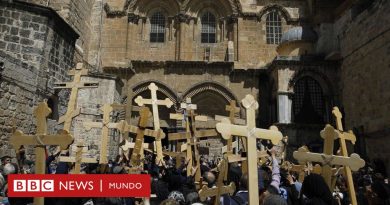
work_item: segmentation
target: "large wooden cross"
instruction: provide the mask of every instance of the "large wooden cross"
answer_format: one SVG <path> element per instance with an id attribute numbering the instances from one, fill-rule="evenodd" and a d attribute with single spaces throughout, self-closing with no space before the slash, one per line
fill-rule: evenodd
<path id="1" fill-rule="evenodd" d="M 109 129 L 116 129 L 118 125 L 118 123 L 111 123 L 110 120 L 110 115 L 113 110 L 113 107 L 109 104 L 104 104 L 102 108 L 101 109 L 103 112 L 103 118 L 102 122 L 84 122 L 83 124 L 87 131 L 93 128 L 101 128 L 101 134 L 102 132 L 101 139 L 101 143 L 100 152 L 99 163 L 102 164 L 107 164 L 108 162 L 108 158 L 107 160 L 108 155 L 107 153 L 109 137 Z"/>
<path id="2" fill-rule="evenodd" d="M 129 140 L 123 140 L 119 145 L 121 149 L 125 154 L 124 154 L 127 160 L 129 160 L 131 156 L 129 153 L 130 153 L 130 149 L 134 149 L 136 143 L 128 141 Z M 148 149 L 150 148 L 150 144 L 148 143 L 142 143 L 141 151 L 143 149 Z M 141 160 L 143 158 L 142 153 L 142 151 L 139 156 L 141 156 Z"/>
<path id="3" fill-rule="evenodd" d="M 157 97 L 157 93 L 158 87 L 153 83 L 151 83 L 148 87 L 151 92 L 151 99 L 143 99 L 143 97 L 142 96 L 138 96 L 135 100 L 136 103 L 140 106 L 142 106 L 146 104 L 151 104 L 152 106 L 154 129 L 154 130 L 159 132 L 160 128 L 158 105 L 163 105 L 169 108 L 173 105 L 173 103 L 168 97 L 164 100 L 158 100 Z M 157 153 L 156 162 L 157 164 L 161 164 L 163 161 L 163 154 L 162 149 L 161 138 L 156 138 L 155 142 L 156 146 L 155 148 Z"/>
<path id="4" fill-rule="evenodd" d="M 195 116 L 194 109 L 196 109 L 196 105 L 190 104 L 190 99 L 187 99 L 187 103 L 182 103 L 181 108 L 185 109 L 187 115 L 175 114 L 171 114 L 171 119 L 184 119 L 186 127 L 186 132 L 178 133 L 171 133 L 167 136 L 170 141 L 181 140 L 187 140 L 186 146 L 184 146 L 186 150 L 187 155 L 186 156 L 189 162 L 187 166 L 187 176 L 191 176 L 191 170 L 194 165 L 197 168 L 195 176 L 195 181 L 199 182 L 201 177 L 200 168 L 200 156 L 197 147 L 198 143 L 197 139 L 209 137 L 217 136 L 217 132 L 213 129 L 201 130 L 197 130 L 196 126 L 195 121 L 207 121 L 207 117 L 199 116 Z M 183 151 L 183 147 L 182 149 L 179 151 Z M 193 145 L 193 150 L 191 149 Z M 192 157 L 194 153 L 194 158 Z"/>
<path id="5" fill-rule="evenodd" d="M 340 145 L 341 151 L 341 155 L 345 157 L 348 156 L 348 152 L 346 144 L 346 140 L 350 140 L 354 145 L 356 141 L 356 136 L 354 135 L 352 131 L 346 132 L 344 132 L 342 122 L 342 115 L 338 107 L 334 107 L 332 113 L 335 117 L 337 130 L 336 130 Z M 352 205 L 357 205 L 357 201 L 353 182 L 352 173 L 350 167 L 346 166 L 344 166 L 344 171 L 346 175 L 347 179 L 349 194 L 350 197 L 351 195 L 351 201 Z"/>
<path id="6" fill-rule="evenodd" d="M 127 93 L 127 100 L 126 104 L 113 103 L 112 106 L 116 111 L 121 110 L 123 110 L 125 114 L 125 116 L 124 120 L 129 124 L 131 124 L 131 120 L 133 108 L 134 106 L 132 105 L 133 91 L 132 89 L 128 88 Z M 129 133 L 127 132 L 122 132 L 120 138 L 120 142 L 127 141 L 128 139 Z M 119 153 L 120 154 L 122 154 L 121 149 Z M 126 157 L 128 157 L 127 155 Z"/>
<path id="7" fill-rule="evenodd" d="M 229 105 L 226 105 L 226 111 L 230 112 L 229 113 L 229 120 L 234 124 L 238 123 L 236 121 L 240 120 L 235 118 L 236 113 L 238 113 L 240 112 L 240 108 L 238 107 L 236 107 L 236 102 L 235 100 L 231 100 Z M 233 138 L 229 138 L 227 141 L 227 145 L 222 148 L 222 153 L 232 154 L 233 152 L 233 147 L 238 147 L 238 141 L 234 141 L 237 143 L 233 144 Z M 215 117 L 216 121 L 221 121 L 221 120 L 226 117 L 217 115 Z M 244 142 L 243 144 L 245 144 Z"/>
<path id="8" fill-rule="evenodd" d="M 216 187 L 210 188 L 206 185 L 205 184 L 199 192 L 199 196 L 201 201 L 205 201 L 208 197 L 215 197 L 214 205 L 219 205 L 220 203 L 220 197 L 225 194 L 233 195 L 235 191 L 236 188 L 234 182 L 232 182 L 227 186 L 223 184 L 226 168 L 229 164 L 225 160 L 221 160 L 221 161 L 218 165 L 218 172 L 219 170 L 218 177 L 216 183 Z"/>
<path id="9" fill-rule="evenodd" d="M 84 147 L 85 147 L 83 142 L 81 141 L 80 140 L 77 144 L 76 156 L 75 157 L 61 156 L 59 157 L 59 161 L 62 162 L 68 162 L 75 163 L 74 168 L 72 171 L 73 174 L 80 174 L 81 168 L 81 164 L 84 163 L 97 163 L 97 162 L 96 158 L 91 158 L 83 157 Z"/>
<path id="10" fill-rule="evenodd" d="M 283 137 L 282 133 L 278 131 L 276 127 L 272 126 L 270 130 L 256 128 L 256 111 L 259 105 L 252 95 L 247 95 L 242 101 L 243 106 L 246 108 L 246 114 L 247 124 L 246 126 L 232 125 L 228 119 L 223 119 L 222 123 L 217 123 L 216 127 L 218 132 L 220 133 L 224 139 L 229 139 L 233 135 L 247 137 L 247 153 L 248 161 L 252 162 L 257 161 L 257 139 L 264 139 L 271 140 L 272 144 L 277 144 Z M 258 178 L 257 163 L 248 163 L 249 199 L 249 204 L 254 205 L 259 203 L 258 188 Z"/>
<path id="11" fill-rule="evenodd" d="M 292 163 L 288 161 L 284 161 L 282 165 L 283 168 L 289 171 L 298 173 L 299 174 L 298 179 L 298 181 L 302 183 L 303 182 L 306 175 L 306 174 L 308 175 L 311 173 L 321 174 L 322 170 L 322 168 L 321 166 L 317 164 L 318 165 L 313 166 L 311 162 L 307 162 L 306 164 L 302 165 L 297 165 Z"/>
<path id="12" fill-rule="evenodd" d="M 71 92 L 68 104 L 67 111 L 65 115 L 60 117 L 58 122 L 59 124 L 64 123 L 64 128 L 62 129 L 70 131 L 72 122 L 72 119 L 80 114 L 80 109 L 77 108 L 77 102 L 78 90 L 81 88 L 97 88 L 98 86 L 98 82 L 81 82 L 81 77 L 83 76 L 87 76 L 88 74 L 88 70 L 84 68 L 82 63 L 78 63 L 75 69 L 68 71 L 68 75 L 74 76 L 73 82 L 63 82 L 55 83 L 55 85 L 54 89 L 71 89 Z"/>
<path id="13" fill-rule="evenodd" d="M 185 121 L 184 122 L 184 126 L 186 127 L 186 132 L 184 133 L 172 133 L 168 134 L 168 137 L 169 141 L 186 139 L 187 142 L 180 147 L 180 152 L 186 151 L 186 159 L 188 162 L 186 170 L 187 172 L 187 176 L 191 176 L 191 170 L 194 163 L 192 155 L 192 148 L 191 143 L 193 143 L 192 139 L 190 123 L 189 124 L 190 112 L 197 109 L 197 105 L 195 104 L 191 104 L 191 99 L 187 98 L 185 103 L 181 103 L 181 108 L 183 109 L 184 113 L 184 114 L 171 113 L 170 115 L 170 119 L 181 120 Z"/>
<path id="14" fill-rule="evenodd" d="M 106 104 L 102 107 L 103 115 L 103 122 L 84 122 L 84 127 L 88 130 L 95 128 L 102 128 L 102 133 L 100 153 L 100 157 L 99 164 L 108 164 L 107 155 L 107 150 L 109 135 L 109 129 L 118 129 L 121 133 L 128 132 L 134 133 L 138 134 L 139 130 L 138 127 L 127 124 L 127 122 L 123 120 L 117 123 L 110 122 L 110 114 L 114 109 L 115 103 L 114 106 L 111 104 Z M 156 131 L 147 129 L 142 130 L 143 135 L 150 136 L 162 139 L 165 138 L 165 134 L 160 130 Z M 149 110 L 148 109 L 143 111 L 144 118 L 142 118 L 147 120 L 146 114 Z M 141 151 L 142 149 L 143 136 L 141 140 Z"/>
<path id="15" fill-rule="evenodd" d="M 55 135 L 47 135 L 47 117 L 51 112 L 51 111 L 46 102 L 40 102 L 34 112 L 36 120 L 37 129 L 35 135 L 25 135 L 21 130 L 16 130 L 10 139 L 10 143 L 16 151 L 19 149 L 21 145 L 31 145 L 35 146 L 35 154 L 36 158 L 35 163 L 35 174 L 45 174 L 46 168 L 46 158 L 45 153 L 46 149 L 45 146 L 50 145 L 55 145 L 59 146 L 63 150 L 67 149 L 68 147 L 74 140 L 67 130 L 61 130 Z M 38 197 L 34 199 L 34 205 L 44 205 L 44 197 Z"/>
<path id="16" fill-rule="evenodd" d="M 239 154 L 227 154 L 227 152 L 224 156 L 225 159 L 227 159 L 228 163 L 241 162 L 241 169 L 243 174 L 246 174 L 248 171 L 248 163 L 247 157 L 243 157 Z M 257 157 L 256 164 L 257 162 L 260 166 L 262 163 L 260 162 L 264 161 L 265 158 L 269 157 L 268 153 L 264 150 L 265 151 L 258 151 L 257 153 Z M 227 180 L 227 176 L 226 175 L 225 180 Z"/>
<path id="17" fill-rule="evenodd" d="M 320 132 L 321 137 L 324 139 L 324 145 L 323 152 L 324 154 L 329 156 L 333 155 L 334 147 L 334 141 L 336 138 L 336 133 L 333 127 L 329 125 L 326 125 L 324 129 Z M 322 170 L 322 175 L 329 188 L 332 189 L 332 175 L 333 177 L 332 170 L 332 165 L 328 163 L 327 163 L 323 165 Z"/>
<path id="18" fill-rule="evenodd" d="M 136 135 L 135 143 L 133 151 L 131 157 L 130 162 L 132 166 L 137 166 L 142 158 L 143 158 L 143 151 L 144 149 L 143 144 L 144 140 L 144 136 L 150 136 L 160 140 L 165 138 L 165 134 L 161 129 L 157 130 L 152 130 L 144 128 L 147 126 L 150 113 L 150 109 L 146 107 L 142 107 L 139 112 L 140 114 L 139 125 L 138 127 L 130 125 L 125 121 L 121 121 L 117 127 L 122 133 L 129 133 L 127 132 L 135 133 Z"/>
<path id="19" fill-rule="evenodd" d="M 234 125 L 235 123 L 235 115 L 240 112 L 240 108 L 238 107 L 236 107 L 236 102 L 236 101 L 234 100 L 230 101 L 230 103 L 231 104 L 226 106 L 226 111 L 230 112 L 229 113 L 229 119 Z M 232 145 L 233 141 L 233 138 L 231 138 L 227 140 L 227 153 L 229 154 L 233 153 Z M 243 144 L 245 144 L 244 142 Z"/>
<path id="20" fill-rule="evenodd" d="M 306 147 L 302 147 L 293 153 L 293 157 L 298 160 L 299 164 L 303 164 L 307 162 L 317 162 L 322 164 L 323 165 L 327 164 L 331 166 L 337 165 L 338 166 L 349 166 L 351 170 L 356 171 L 363 167 L 365 164 L 365 160 L 361 159 L 359 155 L 354 153 L 349 157 L 333 155 L 328 155 L 321 153 L 312 153 L 308 151 Z"/>

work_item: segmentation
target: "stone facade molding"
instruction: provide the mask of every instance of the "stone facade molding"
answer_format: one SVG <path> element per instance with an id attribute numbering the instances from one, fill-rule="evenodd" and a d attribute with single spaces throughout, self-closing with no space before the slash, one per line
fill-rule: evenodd
<path id="1" fill-rule="evenodd" d="M 208 91 L 212 91 L 217 93 L 222 96 L 228 103 L 232 100 L 236 100 L 236 102 L 240 102 L 230 89 L 227 88 L 223 85 L 219 83 L 211 81 L 206 81 L 208 82 L 203 82 L 196 84 L 190 88 L 185 91 L 182 96 L 182 101 L 185 101 L 186 98 L 191 98 L 196 95 L 203 92 Z"/>
<path id="2" fill-rule="evenodd" d="M 276 4 L 270 4 L 265 6 L 257 13 L 252 13 L 244 14 L 244 16 L 252 17 L 250 16 L 256 16 L 259 21 L 262 21 L 263 17 L 268 13 L 271 11 L 275 10 L 276 11 L 288 22 L 286 23 L 291 23 L 298 22 L 299 19 L 295 18 L 293 18 L 287 10 L 287 9 L 280 5 Z"/>
<path id="3" fill-rule="evenodd" d="M 126 0 L 126 1 L 122 9 L 123 10 L 112 10 L 109 4 L 107 3 L 104 4 L 104 9 L 107 15 L 107 17 L 112 17 L 110 18 L 117 17 L 122 17 L 129 13 L 134 13 L 137 4 L 141 2 L 140 0 Z M 241 13 L 242 13 L 242 6 L 239 0 L 226 0 L 230 8 L 233 15 L 237 15 Z M 173 2 L 175 2 L 178 4 L 179 8 L 176 12 L 178 16 L 179 15 L 185 13 L 188 8 L 188 7 L 193 0 L 177 0 Z"/>
<path id="4" fill-rule="evenodd" d="M 303 68 L 298 71 L 297 70 L 291 78 L 288 84 L 288 89 L 289 93 L 294 93 L 294 87 L 297 82 L 304 77 L 310 77 L 314 79 L 314 80 L 318 82 L 322 89 L 324 97 L 325 96 L 331 96 L 334 92 L 333 86 L 332 86 L 328 77 L 323 73 L 315 69 L 311 68 Z"/>

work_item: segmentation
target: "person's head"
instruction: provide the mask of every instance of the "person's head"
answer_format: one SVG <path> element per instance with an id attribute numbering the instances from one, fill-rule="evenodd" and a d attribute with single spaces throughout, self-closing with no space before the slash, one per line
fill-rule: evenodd
<path id="1" fill-rule="evenodd" d="M 179 203 L 180 205 L 184 205 L 185 204 L 185 200 L 184 196 L 181 192 L 177 191 L 173 191 L 168 195 L 168 199 L 172 199 Z"/>
<path id="2" fill-rule="evenodd" d="M 279 196 L 280 195 L 269 194 L 269 195 L 265 197 L 263 202 L 262 205 L 287 205 L 287 204 L 286 200 Z"/>
<path id="3" fill-rule="evenodd" d="M 11 157 L 7 155 L 5 157 L 4 155 L 1 159 L 1 164 L 4 165 L 8 163 L 11 163 Z"/>
<path id="4" fill-rule="evenodd" d="M 313 173 L 307 176 L 306 176 L 304 180 L 302 185 L 301 194 L 305 195 L 307 198 L 312 199 L 319 199 L 328 204 L 332 204 L 332 194 L 325 181 L 322 176 Z"/>
<path id="5" fill-rule="evenodd" d="M 246 173 L 244 174 L 243 174 L 240 180 L 240 186 L 239 184 L 240 190 L 248 190 L 248 174 Z"/>
<path id="6" fill-rule="evenodd" d="M 6 176 L 10 174 L 14 174 L 16 173 L 16 169 L 14 165 L 12 163 L 8 163 L 4 165 L 3 171 L 3 175 Z"/>
<path id="7" fill-rule="evenodd" d="M 207 182 L 209 187 L 212 187 L 214 184 L 216 179 L 215 175 L 211 172 L 205 172 L 204 174 L 204 178 L 206 182 Z"/>
<path id="8" fill-rule="evenodd" d="M 390 197 L 390 187 L 389 189 L 388 185 L 381 181 L 375 181 L 371 186 L 372 191 L 377 198 L 382 201 L 388 200 Z"/>
<path id="9" fill-rule="evenodd" d="M 186 200 L 186 204 L 189 205 L 191 205 L 195 203 L 199 203 L 200 202 L 199 195 L 197 192 L 190 192 L 192 193 L 188 193 L 185 200 Z"/>
<path id="10" fill-rule="evenodd" d="M 269 185 L 264 192 L 261 193 L 259 199 L 260 204 L 262 204 L 265 202 L 265 198 L 266 199 L 272 195 L 275 195 L 279 197 L 279 193 L 278 189 L 271 185 Z"/>
<path id="11" fill-rule="evenodd" d="M 112 174 L 124 174 L 125 172 L 124 168 L 121 166 L 116 166 L 114 167 L 112 172 L 114 173 Z"/>

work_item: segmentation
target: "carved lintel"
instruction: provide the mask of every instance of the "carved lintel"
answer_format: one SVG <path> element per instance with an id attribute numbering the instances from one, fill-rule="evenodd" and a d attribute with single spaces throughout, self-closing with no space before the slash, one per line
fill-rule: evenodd
<path id="1" fill-rule="evenodd" d="M 182 23 L 188 23 L 191 21 L 189 20 L 196 19 L 184 13 L 180 13 L 176 15 L 175 16 L 174 18 L 177 22 Z"/>
<path id="2" fill-rule="evenodd" d="M 131 23 L 138 24 L 140 18 L 141 18 L 140 16 L 133 13 L 128 13 L 128 23 Z"/>
<path id="3" fill-rule="evenodd" d="M 118 10 L 112 11 L 110 7 L 106 2 L 104 5 L 104 9 L 106 13 L 107 17 L 120 17 L 125 16 L 126 12 L 123 10 Z"/>

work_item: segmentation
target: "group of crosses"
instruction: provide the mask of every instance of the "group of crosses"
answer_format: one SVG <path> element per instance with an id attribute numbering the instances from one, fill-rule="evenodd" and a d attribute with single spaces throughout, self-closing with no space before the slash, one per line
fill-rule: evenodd
<path id="1" fill-rule="evenodd" d="M 158 87 L 152 82 L 148 87 L 151 93 L 151 99 L 145 99 L 141 96 L 137 96 L 134 101 L 139 107 L 132 106 L 133 94 L 130 90 L 127 94 L 128 100 L 127 104 L 105 104 L 100 107 L 104 117 L 101 122 L 84 122 L 83 125 L 87 131 L 93 128 L 101 129 L 101 142 L 99 159 L 84 157 L 86 146 L 82 140 L 75 141 L 74 137 L 70 134 L 73 118 L 80 114 L 80 110 L 77 106 L 77 100 L 78 90 L 82 88 L 98 88 L 98 82 L 81 82 L 81 76 L 88 76 L 88 70 L 84 68 L 81 63 L 76 68 L 70 71 L 68 75 L 74 75 L 73 82 L 67 83 L 58 83 L 55 89 L 71 89 L 70 97 L 66 114 L 60 118 L 59 123 L 64 123 L 64 129 L 53 135 L 47 133 L 47 118 L 51 112 L 46 102 L 39 103 L 34 112 L 37 127 L 35 135 L 27 135 L 16 129 L 10 140 L 16 151 L 22 145 L 28 145 L 35 146 L 35 174 L 45 174 L 45 156 L 46 146 L 60 146 L 61 150 L 67 150 L 73 142 L 74 156 L 66 157 L 62 156 L 58 159 L 63 162 L 70 162 L 76 164 L 71 172 L 76 175 L 80 173 L 82 163 L 93 163 L 108 164 L 108 149 L 110 129 L 117 129 L 121 134 L 122 141 L 121 146 L 124 156 L 129 156 L 129 150 L 132 149 L 129 161 L 132 168 L 127 169 L 129 173 L 137 173 L 134 168 L 141 168 L 145 150 L 156 154 L 156 163 L 160 165 L 164 163 L 163 156 L 168 155 L 177 159 L 177 165 L 183 157 L 187 163 L 186 171 L 188 176 L 193 176 L 199 188 L 199 195 L 201 200 L 211 197 L 215 198 L 214 204 L 219 204 L 219 197 L 224 194 L 233 195 L 235 188 L 234 183 L 225 185 L 229 163 L 242 162 L 242 171 L 248 175 L 249 204 L 254 205 L 259 203 L 258 188 L 258 166 L 267 156 L 267 152 L 258 150 L 257 139 L 270 140 L 275 146 L 285 138 L 275 125 L 267 129 L 256 128 L 256 111 L 259 105 L 252 95 L 248 95 L 241 101 L 242 107 L 246 110 L 245 119 L 235 118 L 241 109 L 236 106 L 236 101 L 232 101 L 226 106 L 229 116 L 215 116 L 216 124 L 216 129 L 198 129 L 196 121 L 204 122 L 208 120 L 207 116 L 195 115 L 196 105 L 191 103 L 191 98 L 180 104 L 180 113 L 170 113 L 170 119 L 183 121 L 184 132 L 168 134 L 168 141 L 185 141 L 175 153 L 163 150 L 161 140 L 166 137 L 160 126 L 159 106 L 171 107 L 174 103 L 168 98 L 160 101 L 157 97 Z M 286 161 L 281 165 L 290 170 L 301 173 L 298 180 L 302 181 L 306 173 L 312 172 L 321 174 L 330 188 L 334 189 L 334 180 L 337 170 L 343 169 L 342 173 L 346 176 L 352 205 L 357 205 L 351 171 L 355 171 L 364 166 L 365 162 L 356 154 L 348 155 L 346 141 L 355 142 L 357 137 L 350 131 L 344 133 L 341 121 L 341 114 L 336 106 L 333 111 L 336 118 L 336 129 L 328 124 L 320 134 L 324 141 L 324 153 L 310 153 L 306 147 L 302 147 L 292 155 L 301 165 L 295 165 Z M 217 169 L 218 175 L 215 187 L 209 188 L 202 183 L 200 168 L 199 140 L 203 138 L 216 137 L 220 134 L 226 141 L 226 146 L 222 148 L 223 158 L 218 165 Z M 120 110 L 125 111 L 125 119 L 118 122 L 112 122 L 111 113 Z M 138 126 L 131 125 L 131 113 L 135 107 L 139 113 Z M 154 150 L 149 150 L 149 145 L 144 142 L 144 136 L 149 136 L 155 139 Z M 334 155 L 334 142 L 337 138 L 340 143 L 340 150 L 339 155 Z M 44 205 L 44 197 L 34 198 L 34 205 Z M 246 157 L 236 154 L 239 143 L 246 153 Z M 135 133 L 135 143 L 130 142 L 128 133 Z M 152 114 L 153 118 L 153 129 L 149 129 L 149 118 Z M 152 113 L 148 107 L 144 105 L 151 105 Z M 317 163 L 314 167 L 312 163 Z"/>

